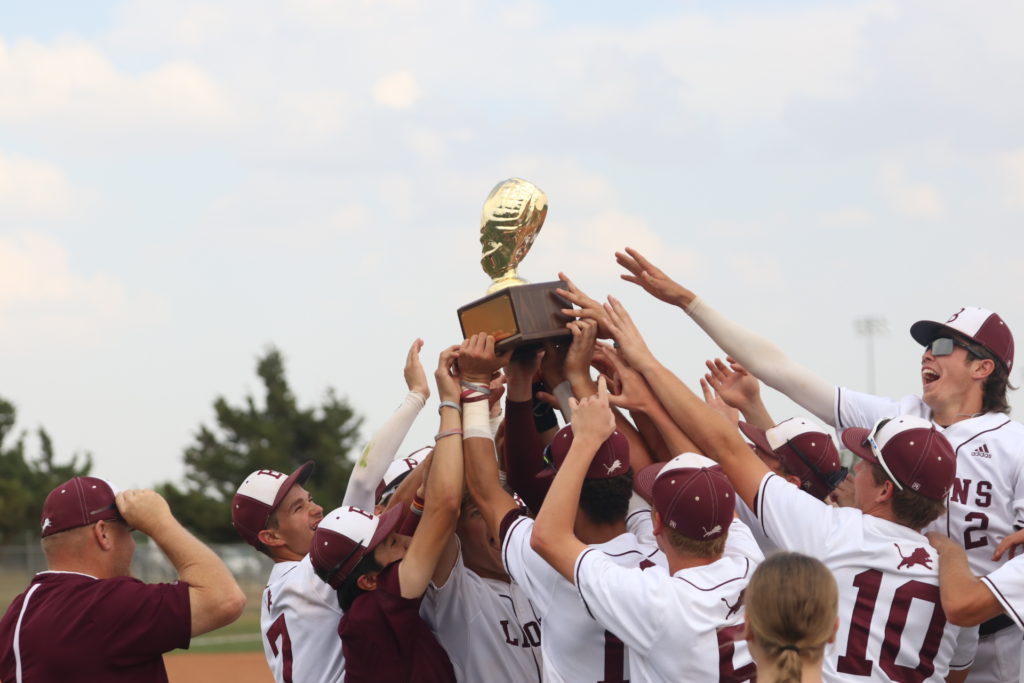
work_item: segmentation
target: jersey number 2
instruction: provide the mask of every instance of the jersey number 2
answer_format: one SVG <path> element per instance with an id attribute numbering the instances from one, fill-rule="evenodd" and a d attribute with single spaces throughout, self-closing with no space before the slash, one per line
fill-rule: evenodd
<path id="1" fill-rule="evenodd" d="M 900 683 L 921 683 L 934 672 L 934 658 L 938 651 L 946 621 L 945 616 L 939 605 L 939 587 L 915 580 L 911 580 L 904 583 L 895 591 L 886 621 L 879 665 L 883 672 L 893 681 Z M 837 672 L 861 676 L 870 676 L 873 662 L 867 658 L 868 635 L 883 575 L 879 570 L 867 570 L 856 575 L 852 584 L 858 589 L 857 599 L 852 616 L 846 653 L 838 658 Z M 906 627 L 910 606 L 914 599 L 932 603 L 932 612 L 919 656 L 919 664 L 916 668 L 896 664 L 896 659 L 901 647 L 901 635 Z"/>
<path id="2" fill-rule="evenodd" d="M 292 649 L 284 614 L 277 618 L 267 630 L 266 635 L 271 649 L 275 656 L 282 656 L 283 672 L 283 680 L 287 683 L 292 683 Z M 280 649 L 277 643 L 279 637 L 281 642 Z"/>

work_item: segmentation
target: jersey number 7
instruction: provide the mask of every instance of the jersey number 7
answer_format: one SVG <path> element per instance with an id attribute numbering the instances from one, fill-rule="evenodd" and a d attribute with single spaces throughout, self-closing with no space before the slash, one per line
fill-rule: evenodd
<path id="1" fill-rule="evenodd" d="M 284 614 L 281 614 L 271 625 L 267 630 L 266 635 L 270 647 L 275 656 L 282 656 L 283 672 L 283 681 L 286 683 L 292 683 L 292 649 Z M 280 649 L 278 645 L 278 638 L 281 642 Z"/>

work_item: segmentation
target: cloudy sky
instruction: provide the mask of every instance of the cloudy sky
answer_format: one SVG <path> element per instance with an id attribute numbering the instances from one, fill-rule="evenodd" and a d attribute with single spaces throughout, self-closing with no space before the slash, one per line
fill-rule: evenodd
<path id="1" fill-rule="evenodd" d="M 364 414 L 367 437 L 405 395 L 400 366 L 411 339 L 422 336 L 429 368 L 442 347 L 459 339 L 455 308 L 481 295 L 489 282 L 479 266 L 478 221 L 482 200 L 497 180 L 525 176 L 548 192 L 550 217 L 520 273 L 532 282 L 551 279 L 562 268 L 594 295 L 620 294 L 661 356 L 693 383 L 714 349 L 688 320 L 617 279 L 614 250 L 636 246 L 719 308 L 765 334 L 835 384 L 867 388 L 866 340 L 853 331 L 857 316 L 884 316 L 890 332 L 876 338 L 878 392 L 896 396 L 919 391 L 919 350 L 905 330 L 917 318 L 944 318 L 965 304 L 997 309 L 1018 334 L 1024 333 L 1024 302 L 1019 295 L 1024 209 L 1024 4 L 1010 1 L 967 4 L 950 0 L 643 2 L 353 0 L 67 1 L 5 4 L 0 20 L 0 393 L 18 405 L 21 428 L 47 427 L 61 456 L 91 450 L 99 473 L 130 487 L 181 477 L 181 453 L 219 394 L 234 402 L 259 389 L 254 360 L 271 343 L 284 351 L 293 388 L 306 405 L 333 386 Z M 425 443 L 437 428 L 432 405 L 415 425 L 408 448 Z M 769 406 L 780 420 L 797 412 L 792 403 L 770 394 Z"/>

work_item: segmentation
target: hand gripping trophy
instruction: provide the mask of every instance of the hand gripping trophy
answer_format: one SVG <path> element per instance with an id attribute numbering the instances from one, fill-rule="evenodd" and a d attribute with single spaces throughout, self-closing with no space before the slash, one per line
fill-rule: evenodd
<path id="1" fill-rule="evenodd" d="M 528 284 L 518 276 L 517 267 L 529 251 L 545 220 L 548 206 L 546 194 L 527 180 L 512 178 L 497 184 L 485 200 L 480 227 L 482 249 L 481 267 L 492 279 L 488 295 L 457 309 L 464 337 L 483 331 L 493 335 L 498 342 L 497 347 L 502 350 L 557 337 L 571 337 L 564 324 L 571 319 L 561 313 L 561 308 L 571 308 L 571 303 L 554 293 L 556 288 L 567 286 L 563 281 Z"/>

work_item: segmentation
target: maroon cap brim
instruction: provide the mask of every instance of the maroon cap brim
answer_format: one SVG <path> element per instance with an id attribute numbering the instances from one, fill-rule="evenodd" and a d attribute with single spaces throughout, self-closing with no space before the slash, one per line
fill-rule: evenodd
<path id="1" fill-rule="evenodd" d="M 367 546 L 364 555 L 371 552 L 392 533 L 396 530 L 399 525 L 406 510 L 407 506 L 401 505 L 394 505 L 379 516 L 379 521 L 376 529 Z"/>
<path id="2" fill-rule="evenodd" d="M 297 484 L 304 485 L 314 471 L 315 463 L 311 460 L 306 462 L 290 474 L 278 490 L 270 510 L 268 514 L 268 518 L 278 507 L 291 489 Z"/>
<path id="3" fill-rule="evenodd" d="M 841 435 L 841 439 L 844 445 L 856 455 L 865 460 L 877 465 L 877 459 L 869 446 L 863 444 L 871 432 L 871 429 L 851 427 L 844 430 Z"/>
<path id="4" fill-rule="evenodd" d="M 642 469 L 635 475 L 633 483 L 634 491 L 644 499 L 649 504 L 653 505 L 653 490 L 654 484 L 659 474 L 666 464 L 665 462 L 658 462 L 647 466 Z"/>
<path id="5" fill-rule="evenodd" d="M 740 421 L 737 426 L 747 439 L 751 441 L 756 448 L 764 455 L 775 460 L 780 460 L 771 447 L 767 439 L 765 430 L 743 421 Z"/>

